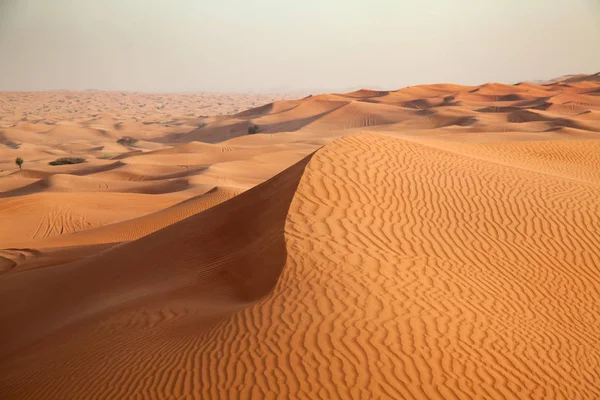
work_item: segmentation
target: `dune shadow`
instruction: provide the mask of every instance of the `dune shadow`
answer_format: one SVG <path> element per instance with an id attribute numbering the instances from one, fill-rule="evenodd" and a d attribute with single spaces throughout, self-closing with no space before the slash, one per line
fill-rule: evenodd
<path id="1" fill-rule="evenodd" d="M 3 328 L 0 333 L 0 340 L 3 344 L 0 356 L 5 361 L 19 350 L 49 335 L 76 327 L 81 328 L 94 326 L 100 320 L 137 310 L 162 309 L 178 304 L 197 305 L 193 313 L 195 319 L 211 325 L 258 301 L 274 289 L 287 260 L 285 226 L 289 209 L 311 155 L 267 181 L 218 205 L 135 240 L 112 247 L 97 254 L 65 264 L 31 270 L 24 274 L 8 274 L 9 279 L 0 280 L 0 290 L 5 300 L 28 299 L 1 315 Z M 203 299 L 226 302 L 228 307 L 206 311 L 200 307 Z M 72 279 L 84 275 L 86 279 Z"/>
<path id="2" fill-rule="evenodd" d="M 268 124 L 255 123 L 251 118 L 229 125 L 212 128 L 208 126 L 201 129 L 196 129 L 186 134 L 179 133 L 165 136 L 160 142 L 175 145 L 196 141 L 204 143 L 215 144 L 220 143 L 238 137 L 248 135 L 248 128 L 252 125 L 258 125 L 259 129 L 258 134 L 274 134 L 282 132 L 295 132 L 300 130 L 308 125 L 349 104 L 348 102 L 324 112 L 304 118 Z M 282 113 L 292 111 L 295 107 L 279 112 Z"/>
<path id="3" fill-rule="evenodd" d="M 110 171 L 125 166 L 126 164 L 119 161 L 113 163 L 105 165 L 85 167 L 76 171 L 70 172 L 69 174 L 78 176 L 82 176 L 89 175 L 97 173 Z"/>

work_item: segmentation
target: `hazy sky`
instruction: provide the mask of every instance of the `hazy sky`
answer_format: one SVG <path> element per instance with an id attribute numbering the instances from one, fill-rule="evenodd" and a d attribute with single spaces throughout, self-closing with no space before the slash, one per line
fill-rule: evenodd
<path id="1" fill-rule="evenodd" d="M 521 80 L 546 79 L 569 73 L 592 73 L 600 71 L 600 0 L 180 0 L 0 0 L 0 90 L 88 89 L 154 91 L 322 91 L 359 87 L 395 89 L 414 84 L 445 82 L 475 84 L 491 81 L 514 83 Z"/>

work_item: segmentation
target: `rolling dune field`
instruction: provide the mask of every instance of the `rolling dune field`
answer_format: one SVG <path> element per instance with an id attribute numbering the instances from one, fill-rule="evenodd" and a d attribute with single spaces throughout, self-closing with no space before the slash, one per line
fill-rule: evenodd
<path id="1" fill-rule="evenodd" d="M 97 92 L 0 93 L 0 340 L 0 397 L 4 399 L 278 399 L 600 399 L 600 74 L 571 76 L 550 82 L 464 86 L 449 84 L 423 85 L 392 91 L 361 90 L 343 94 L 320 94 L 297 99 L 290 95 L 173 95 Z M 47 164 L 60 157 L 82 157 L 85 163 L 54 166 Z M 13 162 L 23 157 L 22 170 Z"/>

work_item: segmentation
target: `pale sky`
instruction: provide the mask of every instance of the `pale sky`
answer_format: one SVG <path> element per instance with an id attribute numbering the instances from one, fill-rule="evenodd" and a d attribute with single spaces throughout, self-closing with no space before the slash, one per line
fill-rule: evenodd
<path id="1" fill-rule="evenodd" d="M 512 83 L 524 80 L 547 79 L 570 73 L 594 73 L 600 71 L 600 0 L 155 0 L 0 0 L 0 90 L 20 90 L 85 89 L 178 92 L 185 91 L 212 91 L 221 92 L 328 91 L 339 89 L 365 87 L 390 90 L 417 84 L 448 82 L 464 84 L 478 84 L 490 81 Z"/>

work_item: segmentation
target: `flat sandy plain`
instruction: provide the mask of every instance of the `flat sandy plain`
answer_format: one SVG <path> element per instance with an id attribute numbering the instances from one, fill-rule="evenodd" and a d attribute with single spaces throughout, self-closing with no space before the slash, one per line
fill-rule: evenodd
<path id="1" fill-rule="evenodd" d="M 305 97 L 183 94 L 178 95 L 90 92 L 0 93 L 0 397 L 4 399 L 200 399 L 219 398 L 380 399 L 599 399 L 600 391 L 600 74 L 537 84 L 462 86 L 448 84 L 416 86 L 388 92 L 367 90 Z M 51 166 L 47 162 L 63 156 L 85 157 L 84 164 Z M 139 139 L 131 147 L 116 143 L 123 135 Z M 259 125 L 260 133 L 248 135 L 249 125 Z M 22 171 L 13 163 L 16 156 L 24 159 Z"/>

